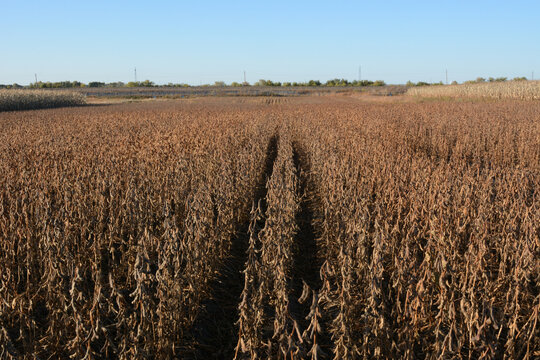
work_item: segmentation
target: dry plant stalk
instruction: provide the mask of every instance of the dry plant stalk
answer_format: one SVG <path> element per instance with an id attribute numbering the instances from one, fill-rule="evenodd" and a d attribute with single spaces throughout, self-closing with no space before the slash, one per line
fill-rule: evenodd
<path id="1" fill-rule="evenodd" d="M 509 81 L 505 82 L 496 82 L 469 84 L 453 85 L 446 85 L 426 86 L 409 88 L 405 94 L 412 96 L 431 97 L 472 98 L 516 99 L 527 100 L 536 100 L 540 99 L 540 81 Z"/>
<path id="2" fill-rule="evenodd" d="M 30 110 L 37 109 L 62 107 L 73 106 L 78 106 L 86 104 L 86 99 L 83 94 L 73 91 L 51 90 L 0 90 L 0 111 Z"/>
<path id="3" fill-rule="evenodd" d="M 487 358 L 532 359 L 540 356 L 540 227 L 540 103 L 518 101 L 360 104 L 352 99 L 334 100 L 323 97 L 282 101 L 237 101 L 222 99 L 161 102 L 30 112 L 2 112 L 0 118 L 0 359 L 57 358 L 96 359 L 191 358 L 203 347 L 198 337 L 210 333 L 197 321 L 208 312 L 208 301 L 216 296 L 215 286 L 234 254 L 233 245 L 243 245 L 237 270 L 244 266 L 242 282 L 238 281 L 237 318 L 224 326 L 233 330 L 231 351 L 219 356 L 231 358 L 321 359 L 392 358 Z M 305 233 L 297 216 L 305 205 L 299 183 L 308 179 L 314 243 L 310 249 L 321 262 L 300 273 L 298 260 Z M 307 285 L 305 279 L 320 277 L 318 285 Z M 267 185 L 261 193 L 261 177 Z"/>

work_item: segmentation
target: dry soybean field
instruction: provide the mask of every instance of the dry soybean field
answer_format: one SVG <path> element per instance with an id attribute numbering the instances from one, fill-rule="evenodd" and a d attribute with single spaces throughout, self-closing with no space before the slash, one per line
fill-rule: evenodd
<path id="1" fill-rule="evenodd" d="M 0 113 L 0 359 L 353 359 L 370 358 L 441 359 L 532 359 L 540 356 L 540 101 L 501 100 L 471 101 L 367 101 L 345 96 L 209 98 L 155 101 Z"/>

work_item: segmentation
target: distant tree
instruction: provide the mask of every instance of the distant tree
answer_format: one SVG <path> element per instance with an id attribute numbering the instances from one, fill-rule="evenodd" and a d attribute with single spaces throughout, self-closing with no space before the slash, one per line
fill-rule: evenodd
<path id="1" fill-rule="evenodd" d="M 226 83 L 223 81 L 216 81 L 214 84 L 214 86 L 222 87 L 226 86 Z"/>
<path id="2" fill-rule="evenodd" d="M 122 87 L 126 86 L 126 84 L 122 82 L 112 82 L 105 85 L 108 87 Z"/>
<path id="3" fill-rule="evenodd" d="M 267 80 L 261 79 L 253 85 L 258 86 L 281 86 L 281 82 L 274 82 L 270 80 Z"/>
<path id="4" fill-rule="evenodd" d="M 148 80 L 145 80 L 141 82 L 128 82 L 126 86 L 129 87 L 154 87 L 155 85 L 152 81 Z"/>
<path id="5" fill-rule="evenodd" d="M 236 82 L 232 82 L 230 86 L 234 87 L 238 87 L 242 86 L 240 83 Z"/>
<path id="6" fill-rule="evenodd" d="M 318 80 L 311 80 L 308 82 L 308 86 L 320 86 L 321 84 L 322 83 Z"/>
<path id="7" fill-rule="evenodd" d="M 491 82 L 503 82 L 507 81 L 507 78 L 505 77 L 499 77 L 497 78 L 489 77 L 488 81 Z"/>
<path id="8" fill-rule="evenodd" d="M 336 78 L 336 79 L 329 80 L 324 84 L 327 86 L 347 86 L 351 84 L 348 80 L 344 79 L 340 79 Z"/>
<path id="9" fill-rule="evenodd" d="M 373 82 L 373 86 L 384 86 L 387 84 L 382 80 L 377 80 Z"/>
<path id="10" fill-rule="evenodd" d="M 410 81 L 411 80 L 407 81 L 406 86 L 415 86 L 415 83 Z"/>
<path id="11" fill-rule="evenodd" d="M 486 82 L 486 79 L 482 77 L 477 77 L 475 81 L 477 83 L 481 83 Z"/>
<path id="12" fill-rule="evenodd" d="M 451 85 L 458 85 L 458 82 L 454 80 L 454 81 L 451 82 Z"/>
<path id="13" fill-rule="evenodd" d="M 103 82 L 97 82 L 93 81 L 95 82 L 90 82 L 88 83 L 88 87 L 96 88 L 97 87 L 104 87 L 106 84 Z"/>
<path id="14" fill-rule="evenodd" d="M 282 86 L 287 87 L 288 87 L 292 86 L 291 82 L 284 82 L 282 85 Z"/>
<path id="15" fill-rule="evenodd" d="M 528 79 L 525 77 L 516 77 L 511 80 L 515 81 L 525 81 Z"/>

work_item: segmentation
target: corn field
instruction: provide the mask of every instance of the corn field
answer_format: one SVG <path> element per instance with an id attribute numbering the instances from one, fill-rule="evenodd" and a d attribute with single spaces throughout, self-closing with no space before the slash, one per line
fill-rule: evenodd
<path id="1" fill-rule="evenodd" d="M 63 91 L 31 90 L 13 90 L 0 90 L 0 111 L 28 110 L 37 109 L 62 107 L 84 105 L 86 102 L 85 96 L 79 93 L 71 91 Z"/>
<path id="2" fill-rule="evenodd" d="M 483 98 L 506 99 L 536 100 L 540 99 L 540 81 L 508 81 L 506 82 L 496 82 L 469 84 L 431 86 L 417 87 L 409 88 L 406 94 L 412 96 L 431 97 L 442 98 L 446 97 L 453 98 Z"/>
<path id="3" fill-rule="evenodd" d="M 283 102 L 232 102 L 224 97 L 195 101 L 166 101 L 0 114 L 0 359 L 70 358 L 79 359 L 348 359 L 375 358 L 428 359 L 531 359 L 540 357 L 540 103 L 505 100 L 488 103 L 367 103 L 348 98 L 305 97 Z"/>

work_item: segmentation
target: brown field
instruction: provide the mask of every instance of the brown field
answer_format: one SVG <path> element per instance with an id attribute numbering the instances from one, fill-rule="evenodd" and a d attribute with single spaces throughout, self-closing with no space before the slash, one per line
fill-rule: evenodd
<path id="1" fill-rule="evenodd" d="M 224 86 L 159 87 L 109 87 L 91 88 L 89 87 L 68 89 L 70 91 L 82 94 L 89 97 L 96 98 L 106 97 L 107 98 L 157 98 L 161 97 L 172 98 L 187 98 L 213 96 L 226 97 L 240 97 L 273 96 L 280 97 L 285 96 L 289 97 L 304 96 L 317 96 L 330 95 L 342 93 L 359 93 L 370 94 L 379 96 L 403 94 L 407 91 L 407 87 L 403 85 L 388 85 L 384 86 L 313 86 L 244 86 L 240 87 Z M 56 91 L 52 89 L 48 91 Z"/>
<path id="2" fill-rule="evenodd" d="M 153 101 L 84 107 L 0 113 L 0 359 L 209 359 L 264 359 L 449 358 L 531 359 L 540 357 L 540 102 L 508 100 L 480 102 L 381 100 L 351 96 L 216 98 Z"/>

